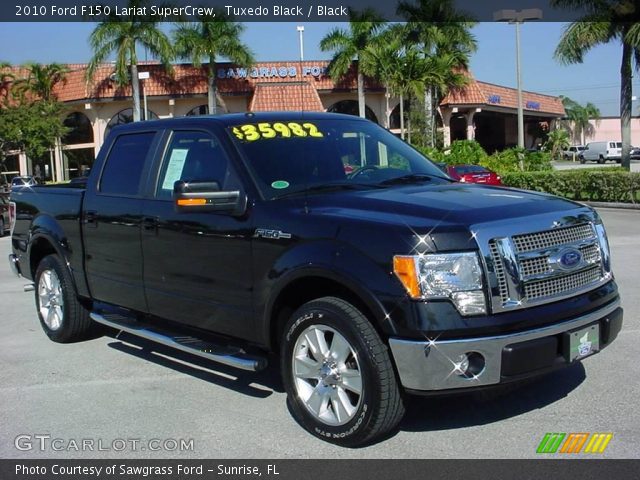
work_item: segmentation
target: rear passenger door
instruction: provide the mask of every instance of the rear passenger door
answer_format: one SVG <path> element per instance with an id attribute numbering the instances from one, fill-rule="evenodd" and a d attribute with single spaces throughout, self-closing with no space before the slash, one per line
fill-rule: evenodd
<path id="1" fill-rule="evenodd" d="M 108 148 L 107 156 L 97 181 L 92 179 L 86 190 L 82 213 L 85 268 L 89 288 L 94 299 L 143 312 L 147 310 L 143 285 L 141 244 L 142 194 L 158 135 L 154 130 L 145 132 L 125 133 L 116 136 Z"/>
<path id="2" fill-rule="evenodd" d="M 253 316 L 252 301 L 251 222 L 248 214 L 240 217 L 214 212 L 177 212 L 172 197 L 174 183 L 179 180 L 217 182 L 221 191 L 239 191 L 244 194 L 243 187 L 230 158 L 216 136 L 207 131 L 193 130 L 175 130 L 169 136 L 151 197 L 144 202 L 142 244 L 145 288 L 150 313 L 166 319 L 215 332 L 247 339 L 257 336 L 251 325 Z"/>

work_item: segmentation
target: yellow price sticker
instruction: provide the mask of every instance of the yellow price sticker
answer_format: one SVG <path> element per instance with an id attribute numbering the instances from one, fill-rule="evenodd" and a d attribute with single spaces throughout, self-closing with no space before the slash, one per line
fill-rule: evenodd
<path id="1" fill-rule="evenodd" d="M 272 123 L 266 122 L 262 122 L 257 124 L 248 124 L 232 127 L 231 130 L 238 140 L 251 142 L 262 139 L 304 137 L 323 138 L 323 134 L 314 123 L 306 122 L 301 124 L 296 122 L 278 122 Z"/>

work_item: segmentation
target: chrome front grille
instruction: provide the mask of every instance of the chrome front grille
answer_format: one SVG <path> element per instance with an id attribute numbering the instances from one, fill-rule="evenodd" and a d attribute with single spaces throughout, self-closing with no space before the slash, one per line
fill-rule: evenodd
<path id="1" fill-rule="evenodd" d="M 560 245 L 571 244 L 583 240 L 595 237 L 593 228 L 591 224 L 584 224 L 573 226 L 529 234 L 517 235 L 513 237 L 513 242 L 515 247 L 518 252 L 526 252 L 543 249 Z"/>
<path id="2" fill-rule="evenodd" d="M 528 300 L 533 300 L 542 298 L 553 297 L 563 293 L 577 289 L 586 285 L 589 285 L 601 278 L 601 270 L 600 265 L 572 274 L 546 280 L 529 283 L 525 284 L 525 295 Z"/>
<path id="3" fill-rule="evenodd" d="M 507 235 L 491 238 L 485 243 L 490 277 L 492 308 L 495 313 L 553 301 L 586 291 L 609 279 L 608 263 L 603 254 L 599 234 L 590 218 L 583 221 L 549 228 L 550 223 L 558 226 L 559 222 L 549 222 L 546 229 L 529 233 L 518 232 L 514 235 Z M 566 255 L 578 256 L 576 264 L 566 260 Z M 507 226 L 502 232 L 509 231 Z M 534 230 L 536 224 L 532 223 Z"/>

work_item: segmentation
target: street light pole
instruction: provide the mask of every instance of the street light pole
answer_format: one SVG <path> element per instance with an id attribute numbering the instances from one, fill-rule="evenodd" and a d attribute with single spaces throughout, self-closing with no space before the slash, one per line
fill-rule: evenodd
<path id="1" fill-rule="evenodd" d="M 304 51 L 303 38 L 304 26 L 297 26 L 297 30 L 299 33 L 300 54 L 300 61 L 303 62 L 304 60 Z"/>
<path id="2" fill-rule="evenodd" d="M 297 26 L 297 30 L 299 34 L 300 58 L 299 66 L 300 70 L 300 108 L 301 112 L 304 111 L 304 85 L 302 81 L 303 70 L 304 52 L 304 45 L 303 40 L 304 26 Z"/>
<path id="3" fill-rule="evenodd" d="M 518 11 L 514 10 L 501 10 L 494 12 L 494 21 L 505 21 L 515 25 L 516 31 L 516 64 L 517 98 L 517 116 L 518 138 L 518 147 L 524 150 L 524 118 L 522 92 L 521 65 L 520 24 L 530 20 L 538 20 L 542 19 L 542 9 L 532 8 L 534 9 L 526 9 Z"/>
<path id="4" fill-rule="evenodd" d="M 521 71 L 520 28 L 520 22 L 515 21 L 516 39 L 516 66 L 517 88 L 517 115 L 518 137 L 518 148 L 524 149 L 525 145 L 524 140 L 524 114 L 523 110 L 522 87 Z"/>

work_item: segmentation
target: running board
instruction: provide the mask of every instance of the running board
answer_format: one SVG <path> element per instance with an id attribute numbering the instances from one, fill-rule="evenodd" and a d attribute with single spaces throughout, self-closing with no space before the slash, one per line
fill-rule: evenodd
<path id="1" fill-rule="evenodd" d="M 120 314 L 101 312 L 91 312 L 90 317 L 96 322 L 150 341 L 220 363 L 229 366 L 248 371 L 259 371 L 267 368 L 267 359 L 257 356 L 247 354 L 241 347 L 222 345 L 209 342 L 191 336 L 175 336 L 169 331 L 157 329 L 149 325 L 141 324 L 130 318 Z"/>

